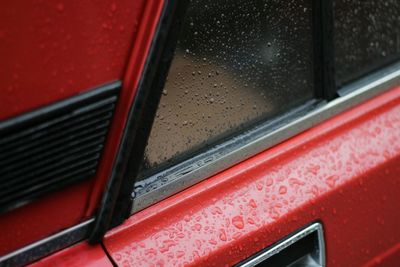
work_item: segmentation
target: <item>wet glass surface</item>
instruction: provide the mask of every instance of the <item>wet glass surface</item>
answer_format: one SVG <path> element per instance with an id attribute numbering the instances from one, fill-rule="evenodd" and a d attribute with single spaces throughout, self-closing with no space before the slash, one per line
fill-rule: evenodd
<path id="1" fill-rule="evenodd" d="M 335 62 L 336 68 L 336 76 L 339 85 L 343 85 L 372 71 L 400 59 L 400 0 L 394 0 L 385 1 L 380 0 L 334 0 L 335 24 L 335 48 L 336 58 Z"/>
<path id="2" fill-rule="evenodd" d="M 262 1 L 197 0 L 191 1 L 178 42 L 175 55 L 167 79 L 145 154 L 145 162 L 142 168 L 142 177 L 167 165 L 189 157 L 208 147 L 233 135 L 254 124 L 277 115 L 312 98 L 314 94 L 313 80 L 312 14 L 311 1 L 275 1 L 266 0 Z"/>

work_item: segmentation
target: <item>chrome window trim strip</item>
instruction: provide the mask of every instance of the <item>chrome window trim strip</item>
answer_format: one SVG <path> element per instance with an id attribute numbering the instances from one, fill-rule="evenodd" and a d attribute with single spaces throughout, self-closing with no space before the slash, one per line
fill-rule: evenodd
<path id="1" fill-rule="evenodd" d="M 275 245 L 273 245 L 264 252 L 258 255 L 242 264 L 238 264 L 237 266 L 244 267 L 252 267 L 273 256 L 294 243 L 308 235 L 316 231 L 318 236 L 318 246 L 319 248 L 317 262 L 319 266 L 326 266 L 325 245 L 322 223 L 318 223 L 314 223 L 291 236 L 287 238 Z"/>
<path id="2" fill-rule="evenodd" d="M 94 217 L 84 222 L 69 228 L 24 247 L 5 255 L 0 257 L 0 266 L 21 266 L 32 262 L 76 243 L 84 239 L 88 236 L 89 231 L 94 221 Z"/>
<path id="3" fill-rule="evenodd" d="M 131 213 L 134 213 L 189 187 L 217 173 L 251 157 L 277 144 L 318 124 L 371 98 L 392 88 L 393 86 L 400 85 L 400 62 L 399 62 L 348 85 L 338 91 L 339 97 L 329 102 L 323 102 L 319 105 L 314 106 L 313 110 L 309 111 L 305 114 L 299 110 L 294 118 L 291 116 L 278 122 L 278 126 L 273 127 L 274 125 L 269 122 L 260 125 L 244 134 L 247 140 L 244 144 L 227 152 L 226 151 L 229 147 L 226 143 L 239 142 L 243 136 L 235 137 L 225 143 L 216 146 L 208 152 L 198 155 L 174 166 L 149 177 L 142 181 L 135 184 L 135 190 L 132 194 L 133 202 Z M 267 133 L 264 129 L 263 134 L 259 137 L 260 129 L 269 128 Z M 146 191 L 149 187 L 150 191 Z"/>

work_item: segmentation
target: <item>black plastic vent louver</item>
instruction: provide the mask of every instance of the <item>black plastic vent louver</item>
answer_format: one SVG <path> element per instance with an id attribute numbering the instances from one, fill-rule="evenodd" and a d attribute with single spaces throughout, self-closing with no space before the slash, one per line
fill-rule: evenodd
<path id="1" fill-rule="evenodd" d="M 121 82 L 113 82 L 90 91 L 22 115 L 0 123 L 0 213 L 22 205 L 43 194 L 60 188 L 77 181 L 95 176 L 100 157 L 113 114 Z"/>

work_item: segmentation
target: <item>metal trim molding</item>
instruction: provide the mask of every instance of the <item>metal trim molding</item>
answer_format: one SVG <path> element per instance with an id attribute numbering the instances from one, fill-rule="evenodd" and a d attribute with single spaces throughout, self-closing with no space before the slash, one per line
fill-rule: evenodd
<path id="1" fill-rule="evenodd" d="M 67 247 L 76 243 L 86 238 L 92 225 L 94 221 L 94 217 L 82 223 L 67 229 L 29 245 L 8 254 L 0 257 L 0 266 L 21 266 L 41 258 L 52 253 Z"/>
<path id="2" fill-rule="evenodd" d="M 314 232 L 317 232 L 318 240 L 318 253 L 316 259 L 318 266 L 326 266 L 325 248 L 325 244 L 323 232 L 323 228 L 322 223 L 316 222 L 301 230 L 293 235 L 286 238 L 282 241 L 275 245 L 270 246 L 264 251 L 258 255 L 254 256 L 250 260 L 246 260 L 244 263 L 240 263 L 236 266 L 241 267 L 251 267 L 255 266 L 265 260 L 277 254 L 294 243 Z"/>
<path id="3" fill-rule="evenodd" d="M 134 213 L 189 187 L 231 166 L 249 158 L 267 149 L 328 119 L 400 84 L 400 62 L 399 62 L 348 85 L 338 91 L 339 97 L 329 102 L 311 103 L 273 122 L 266 122 L 222 144 L 217 145 L 208 151 L 149 177 L 142 181 L 135 184 L 135 189 L 131 196 L 134 200 L 131 213 Z M 237 146 L 231 145 L 238 142 Z"/>

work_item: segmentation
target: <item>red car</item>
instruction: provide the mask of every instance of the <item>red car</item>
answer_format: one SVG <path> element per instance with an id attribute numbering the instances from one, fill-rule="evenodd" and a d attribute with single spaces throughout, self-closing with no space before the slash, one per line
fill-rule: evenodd
<path id="1" fill-rule="evenodd" d="M 252 0 L 248 1 L 210 0 L 125 0 L 67 1 L 28 0 L 24 1 L 3 1 L 0 5 L 0 266 L 247 266 L 398 266 L 400 261 L 400 2 L 396 0 L 379 1 L 369 0 Z"/>

